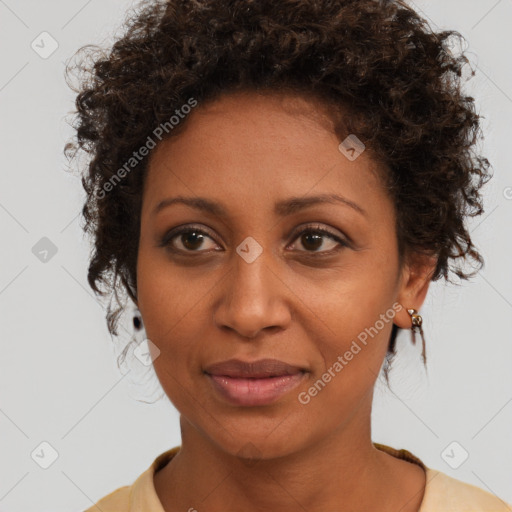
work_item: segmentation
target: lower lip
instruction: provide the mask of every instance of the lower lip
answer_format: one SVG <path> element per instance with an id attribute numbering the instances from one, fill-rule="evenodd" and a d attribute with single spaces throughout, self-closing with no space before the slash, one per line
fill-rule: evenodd
<path id="1" fill-rule="evenodd" d="M 213 384 L 213 386 L 226 400 L 235 405 L 244 406 L 255 406 L 271 404 L 290 391 L 298 386 L 304 378 L 305 373 L 301 372 L 296 374 L 276 377 L 252 379 L 242 378 L 235 378 L 224 376 L 207 374 Z"/>

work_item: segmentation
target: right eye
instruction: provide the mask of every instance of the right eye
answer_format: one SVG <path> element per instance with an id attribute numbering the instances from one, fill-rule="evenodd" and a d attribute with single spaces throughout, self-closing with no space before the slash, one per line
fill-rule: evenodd
<path id="1" fill-rule="evenodd" d="M 166 233 L 159 244 L 161 247 L 165 247 L 174 252 L 193 252 L 209 252 L 207 251 L 199 251 L 207 239 L 213 240 L 207 231 L 189 225 L 187 226 L 181 226 Z"/>

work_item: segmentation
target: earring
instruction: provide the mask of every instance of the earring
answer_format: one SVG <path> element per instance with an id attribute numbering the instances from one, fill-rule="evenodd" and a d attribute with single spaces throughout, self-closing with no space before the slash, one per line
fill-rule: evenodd
<path id="1" fill-rule="evenodd" d="M 142 327 L 142 319 L 140 314 L 137 309 L 137 311 L 133 313 L 133 326 L 136 331 L 139 331 Z"/>
<path id="2" fill-rule="evenodd" d="M 407 311 L 411 318 L 412 324 L 411 330 L 412 342 L 414 346 L 416 342 L 415 334 L 418 332 L 420 333 L 422 340 L 422 358 L 425 365 L 426 363 L 426 348 L 424 335 L 422 327 L 422 316 L 418 314 L 417 310 L 413 309 L 408 309 Z"/>

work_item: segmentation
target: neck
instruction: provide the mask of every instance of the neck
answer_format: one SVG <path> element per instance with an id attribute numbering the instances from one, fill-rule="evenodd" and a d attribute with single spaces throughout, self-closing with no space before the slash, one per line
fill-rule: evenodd
<path id="1" fill-rule="evenodd" d="M 410 504 L 412 508 L 405 507 L 404 488 L 399 486 L 396 481 L 398 464 L 403 477 L 404 464 L 410 466 L 408 462 L 399 461 L 375 448 L 371 440 L 371 400 L 367 411 L 363 406 L 351 420 L 330 435 L 286 456 L 251 461 L 225 452 L 181 416 L 182 441 L 181 449 L 171 462 L 155 475 L 155 488 L 166 512 L 189 510 L 207 510 L 211 512 L 219 512 L 227 510 L 243 510 L 247 512 L 258 512 L 276 510 L 283 512 L 295 512 L 299 509 L 321 511 L 326 510 L 378 510 L 383 511 L 403 509 L 403 512 L 417 509 L 419 501 Z"/>

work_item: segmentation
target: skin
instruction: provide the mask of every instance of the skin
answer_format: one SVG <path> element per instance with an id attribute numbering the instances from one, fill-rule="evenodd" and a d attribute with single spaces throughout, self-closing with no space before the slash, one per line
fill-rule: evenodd
<path id="1" fill-rule="evenodd" d="M 383 169 L 364 152 L 352 162 L 340 152 L 328 109 L 318 101 L 292 94 L 237 92 L 196 107 L 187 117 L 185 131 L 162 142 L 153 150 L 144 187 L 137 272 L 138 302 L 148 337 L 161 351 L 153 364 L 164 391 L 180 413 L 182 440 L 180 453 L 154 476 L 155 489 L 166 512 L 190 510 L 297 511 L 418 511 L 424 493 L 425 473 L 419 466 L 398 459 L 375 448 L 371 439 L 371 409 L 374 385 L 385 356 L 393 322 L 407 330 L 412 326 L 406 308 L 421 309 L 436 261 L 417 259 L 399 266 L 394 207 L 379 176 Z M 228 404 L 215 392 L 203 370 L 209 364 L 232 358 L 251 360 L 269 357 L 309 369 L 301 385 L 269 406 L 245 407 Z M 396 302 L 403 307 L 306 406 L 298 401 L 298 392 L 307 391 L 367 327 L 372 326 Z M 340 194 L 364 209 L 364 214 L 342 203 L 321 203 L 280 218 L 273 212 L 275 202 L 291 198 L 325 194 Z M 226 217 L 204 212 L 176 203 L 153 213 L 159 201 L 180 195 L 205 197 L 222 204 L 227 211 Z M 173 228 L 187 223 L 206 231 L 203 242 L 179 234 L 170 243 L 181 255 L 161 246 L 161 239 Z M 247 263 L 235 250 L 250 235 L 264 250 L 252 263 Z M 300 234 L 309 223 L 318 224 L 349 243 L 346 247 L 313 229 L 308 232 L 322 237 L 316 244 Z"/>

